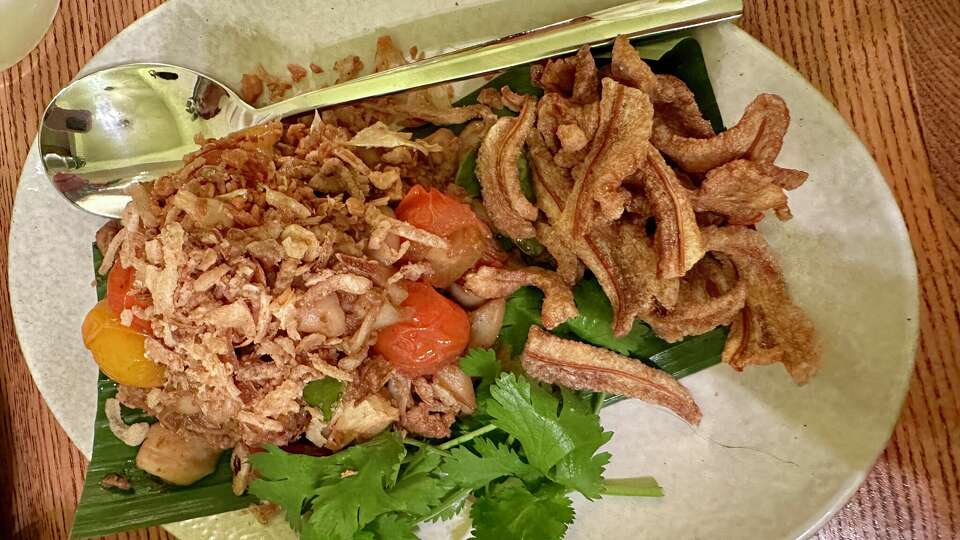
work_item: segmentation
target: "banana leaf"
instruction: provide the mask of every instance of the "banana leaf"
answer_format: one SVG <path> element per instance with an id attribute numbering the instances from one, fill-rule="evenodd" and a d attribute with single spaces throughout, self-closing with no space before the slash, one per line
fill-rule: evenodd
<path id="1" fill-rule="evenodd" d="M 87 469 L 82 493 L 71 531 L 72 538 L 84 538 L 104 535 L 124 530 L 139 528 L 225 512 L 245 507 L 256 500 L 251 496 L 238 497 L 233 494 L 231 488 L 232 475 L 229 463 L 229 452 L 224 452 L 214 473 L 190 486 L 180 487 L 169 485 L 147 474 L 133 464 L 138 449 L 128 446 L 115 437 L 109 427 L 104 410 L 105 401 L 116 396 L 117 385 L 100 372 L 98 383 L 98 402 L 95 428 L 93 456 Z M 129 481 L 131 490 L 101 487 L 101 482 L 108 474 L 119 474 Z M 123 408 L 123 416 L 126 423 L 145 422 L 151 423 L 156 420 L 137 410 Z M 103 299 L 106 292 L 106 276 L 96 275 L 98 299 Z M 102 257 L 98 249 L 94 245 L 94 269 L 99 267 Z"/>
<path id="2" fill-rule="evenodd" d="M 228 452 L 223 455 L 214 473 L 193 485 L 185 487 L 171 486 L 137 469 L 134 464 L 137 449 L 125 445 L 116 438 L 109 428 L 104 412 L 104 401 L 116 395 L 117 386 L 101 373 L 98 382 L 98 403 L 92 461 L 89 465 L 71 533 L 72 538 L 84 538 L 226 512 L 246 507 L 257 500 L 249 496 L 238 497 L 232 494 Z M 685 81 L 694 93 L 705 116 L 721 132 L 723 125 L 699 44 L 694 39 L 682 36 L 664 40 L 637 43 L 636 47 L 656 72 L 673 74 Z M 717 329 L 711 333 L 671 345 L 654 346 L 634 355 L 680 377 L 718 363 L 726 329 Z M 506 71 L 484 86 L 498 88 L 506 84 L 520 93 L 540 93 L 530 83 L 528 66 L 520 66 Z M 132 485 L 129 491 L 101 487 L 102 478 L 111 473 L 123 475 Z M 477 183 L 470 164 L 458 171 L 457 184 Z M 124 418 L 128 423 L 155 420 L 139 411 L 123 409 Z M 98 298 L 102 299 L 106 291 L 106 278 L 98 275 Z M 417 137 L 425 136 L 437 128 L 426 126 L 413 131 Z M 474 103 L 479 90 L 463 97 L 459 104 Z M 94 268 L 100 267 L 101 255 L 94 245 Z M 524 314 L 539 317 L 539 310 L 528 309 Z M 618 400 L 620 396 L 610 396 L 607 403 Z M 605 55 L 599 52 L 600 64 Z"/>

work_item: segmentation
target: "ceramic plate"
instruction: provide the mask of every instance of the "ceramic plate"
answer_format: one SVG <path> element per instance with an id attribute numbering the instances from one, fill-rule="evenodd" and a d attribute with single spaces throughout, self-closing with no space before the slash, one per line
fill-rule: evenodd
<path id="1" fill-rule="evenodd" d="M 663 499 L 607 498 L 598 502 L 576 501 L 577 518 L 568 538 L 797 538 L 812 534 L 858 487 L 891 433 L 909 382 L 916 343 L 918 302 L 915 264 L 902 216 L 874 161 L 834 108 L 797 73 L 735 26 L 723 25 L 698 32 L 724 118 L 732 125 L 754 95 L 766 91 L 783 95 L 794 117 L 779 164 L 809 171 L 812 178 L 789 197 L 796 218 L 783 224 L 768 219 L 760 227 L 783 261 L 787 281 L 797 302 L 812 316 L 825 342 L 824 368 L 810 384 L 797 388 L 779 365 L 739 373 L 721 365 L 683 380 L 703 409 L 703 423 L 695 429 L 664 410 L 626 401 L 603 412 L 604 425 L 616 433 L 607 449 L 613 453 L 609 477 L 655 475 L 667 492 Z M 82 71 L 133 61 L 158 61 L 184 65 L 231 83 L 260 63 L 279 73 L 288 62 L 329 64 L 351 51 L 371 59 L 376 35 L 388 29 L 401 46 L 437 51 L 615 5 L 616 0 L 493 2 L 480 0 L 330 1 L 173 1 L 136 22 L 110 42 Z M 87 456 L 91 451 L 96 395 L 96 369 L 79 336 L 81 318 L 94 302 L 90 243 L 102 220 L 73 208 L 47 184 L 35 149 L 25 163 L 14 207 L 10 247 L 10 285 L 15 322 L 25 358 L 46 401 L 68 434 Z M 283 526 L 267 531 L 242 512 L 168 526 L 180 538 L 288 536 Z M 462 537 L 470 530 L 463 522 L 423 531 L 428 537 Z"/>

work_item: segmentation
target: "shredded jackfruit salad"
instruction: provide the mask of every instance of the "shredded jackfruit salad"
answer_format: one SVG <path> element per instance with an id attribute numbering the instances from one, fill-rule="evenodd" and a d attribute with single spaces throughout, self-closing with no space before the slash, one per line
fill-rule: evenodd
<path id="1" fill-rule="evenodd" d="M 283 519 L 304 539 L 414 538 L 417 525 L 469 511 L 474 538 L 562 538 L 574 517 L 570 496 L 662 496 L 661 487 L 650 477 L 609 479 L 603 473 L 611 456 L 600 448 L 613 436 L 601 426 L 598 412 L 605 405 L 627 397 L 668 409 L 693 426 L 701 421 L 701 409 L 676 377 L 721 361 L 735 369 L 780 362 L 799 385 L 817 370 L 820 350 L 811 322 L 790 299 L 776 258 L 754 226 L 767 215 L 790 219 L 786 192 L 802 185 L 807 174 L 774 165 L 789 123 L 788 107 L 777 95 L 759 95 L 735 126 L 721 132 L 701 113 L 695 93 L 678 77 L 655 73 L 625 38 L 619 38 L 608 56 L 595 58 L 588 49 L 523 68 L 524 84 L 490 85 L 455 104 L 451 87 L 439 86 L 351 104 L 246 129 L 221 139 L 201 140 L 179 170 L 150 184 L 133 185 L 124 215 L 97 232 L 107 293 L 82 322 L 84 342 L 117 391 L 103 408 L 114 436 L 136 450 L 135 467 L 166 486 L 190 486 L 208 476 L 229 455 L 233 494 L 253 498 L 259 519 Z M 242 81 L 245 99 L 280 98 L 289 87 L 261 70 Z M 408 61 L 387 36 L 377 41 L 376 71 Z M 103 489 L 131 489 L 122 470 L 103 477 Z M 343 81 L 362 72 L 362 61 L 337 62 Z M 127 423 L 120 407 L 144 412 L 140 422 Z"/>

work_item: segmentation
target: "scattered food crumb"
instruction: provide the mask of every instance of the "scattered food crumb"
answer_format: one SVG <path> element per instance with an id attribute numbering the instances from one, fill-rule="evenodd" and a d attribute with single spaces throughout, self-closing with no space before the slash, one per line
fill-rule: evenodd
<path id="1" fill-rule="evenodd" d="M 257 74 L 243 74 L 241 79 L 240 92 L 241 99 L 250 104 L 255 104 L 262 94 L 263 92 L 263 81 Z"/>
<path id="2" fill-rule="evenodd" d="M 264 525 L 268 524 L 280 511 L 280 507 L 274 503 L 268 502 L 258 504 L 252 504 L 247 508 L 254 516 L 258 522 Z"/>
<path id="3" fill-rule="evenodd" d="M 100 483 L 101 488 L 106 489 L 111 489 L 109 488 L 118 489 L 124 491 L 128 491 L 133 490 L 129 481 L 124 475 L 116 473 L 109 473 L 103 477 Z"/>
<path id="4" fill-rule="evenodd" d="M 320 74 L 324 72 L 323 68 L 317 64 L 312 62 L 309 65 L 310 70 L 315 74 Z"/>
<path id="5" fill-rule="evenodd" d="M 305 78 L 307 74 L 307 69 L 298 64 L 291 63 L 286 66 L 291 76 L 292 81 L 296 83 L 300 81 Z"/>
<path id="6" fill-rule="evenodd" d="M 333 68 L 339 75 L 336 81 L 337 84 L 351 80 L 357 77 L 364 67 L 363 63 L 357 55 L 350 55 L 335 62 Z"/>

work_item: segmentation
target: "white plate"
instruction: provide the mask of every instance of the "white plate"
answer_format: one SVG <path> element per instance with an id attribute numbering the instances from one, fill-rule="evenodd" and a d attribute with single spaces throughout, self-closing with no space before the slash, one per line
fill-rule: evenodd
<path id="1" fill-rule="evenodd" d="M 855 491 L 887 440 L 896 421 L 911 374 L 917 333 L 918 296 L 915 263 L 901 214 L 872 158 L 832 106 L 793 70 L 735 26 L 724 25 L 699 32 L 724 119 L 732 125 L 755 94 L 768 91 L 784 96 L 795 117 L 779 163 L 811 172 L 811 180 L 789 197 L 796 218 L 783 224 L 767 219 L 761 228 L 782 259 L 792 294 L 813 318 L 826 344 L 823 370 L 808 386 L 795 387 L 781 367 L 754 368 L 741 375 L 722 365 L 683 380 L 703 409 L 704 421 L 695 429 L 660 409 L 629 401 L 603 412 L 604 424 L 616 433 L 608 448 L 613 454 L 609 477 L 655 474 L 667 492 L 663 499 L 606 498 L 598 502 L 576 501 L 577 519 L 569 538 L 795 538 L 812 534 Z M 507 33 L 614 4 L 613 0 L 590 0 L 574 6 L 548 0 L 486 2 L 482 0 L 378 1 L 178 1 L 165 4 L 118 35 L 83 70 L 132 61 L 163 61 L 195 68 L 228 83 L 260 63 L 278 74 L 288 62 L 330 64 L 351 50 L 370 58 L 378 29 L 389 28 L 400 45 L 430 51 Z M 71 207 L 49 187 L 34 149 L 26 161 L 15 202 L 10 243 L 10 285 L 15 322 L 24 354 L 41 393 L 68 434 L 87 456 L 91 451 L 96 395 L 96 369 L 79 339 L 81 317 L 95 303 L 89 245 L 101 220 Z M 179 538 L 260 537 L 268 534 L 248 516 L 231 514 L 169 526 Z M 431 537 L 464 536 L 467 527 L 426 530 Z"/>

